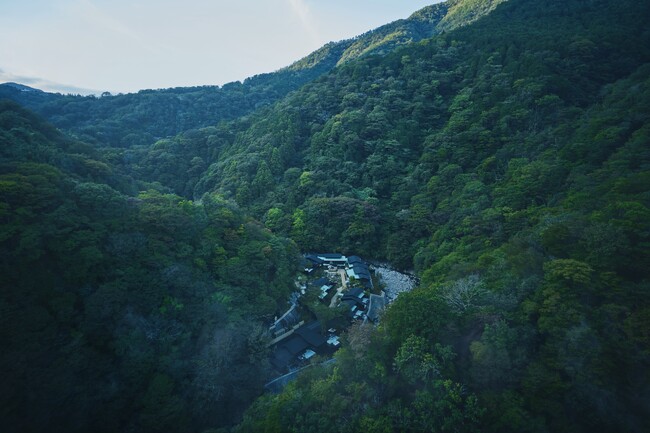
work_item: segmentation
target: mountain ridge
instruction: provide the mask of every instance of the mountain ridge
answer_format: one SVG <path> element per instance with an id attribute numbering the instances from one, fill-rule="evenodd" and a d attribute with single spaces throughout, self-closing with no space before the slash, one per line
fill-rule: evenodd
<path id="1" fill-rule="evenodd" d="M 438 33 L 437 27 L 447 11 L 447 2 L 428 6 L 406 18 L 382 26 L 351 39 L 329 43 L 300 60 L 275 72 L 260 74 L 221 86 L 203 86 L 148 90 L 123 95 L 81 96 L 53 94 L 46 92 L 21 92 L 12 86 L 0 84 L 0 98 L 8 98 L 42 115 L 56 126 L 85 141 L 101 146 L 123 147 L 151 144 L 161 138 L 170 137 L 188 130 L 215 125 L 223 120 L 232 120 L 246 115 L 262 107 L 271 105 L 286 95 L 337 67 L 368 55 L 384 55 L 404 45 L 422 40 Z M 479 4 L 497 4 L 497 0 L 480 0 Z M 447 26 L 448 29 L 468 23 L 459 21 Z M 482 8 L 474 14 L 479 16 L 490 9 Z M 129 131 L 120 135 L 121 130 Z"/>

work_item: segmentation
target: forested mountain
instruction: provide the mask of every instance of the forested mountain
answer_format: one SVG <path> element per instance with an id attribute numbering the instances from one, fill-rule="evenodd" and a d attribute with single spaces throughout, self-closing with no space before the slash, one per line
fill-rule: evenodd
<path id="1" fill-rule="evenodd" d="M 0 337 L 3 347 L 0 364 L 4 372 L 0 396 L 2 426 L 9 431 L 198 431 L 210 426 L 230 424 L 260 391 L 267 373 L 265 324 L 285 304 L 292 287 L 298 252 L 293 241 L 270 234 L 263 226 L 243 215 L 236 205 L 215 195 L 205 195 L 201 205 L 150 189 L 132 195 L 135 186 L 114 171 L 93 147 L 71 140 L 12 103 L 0 102 L 0 246 Z"/>
<path id="2" fill-rule="evenodd" d="M 458 1 L 451 2 L 432 5 L 417 12 L 407 19 L 399 20 L 349 40 L 331 43 L 291 65 L 276 72 L 257 75 L 240 82 L 229 83 L 221 87 L 209 86 L 140 91 L 136 94 L 91 96 L 65 95 L 36 91 L 10 83 L 0 85 L 0 98 L 8 98 L 39 114 L 55 125 L 78 138 L 94 145 L 127 148 L 140 145 L 150 145 L 158 139 L 175 135 L 188 130 L 215 125 L 224 120 L 232 120 L 250 113 L 261 107 L 271 105 L 292 91 L 333 69 L 336 65 L 369 55 L 385 54 L 402 45 L 427 38 L 445 29 L 461 26 L 486 13 L 503 0 L 480 0 L 467 11 L 458 11 Z"/>
<path id="3" fill-rule="evenodd" d="M 426 431 L 547 432 L 644 432 L 650 430 L 650 99 L 650 3 L 630 0 L 449 0 L 350 41 L 332 44 L 278 73 L 214 91 L 228 99 L 240 91 L 251 96 L 229 106 L 194 104 L 207 89 L 178 89 L 102 98 L 78 98 L 26 92 L 15 98 L 70 135 L 66 135 L 12 102 L 0 105 L 1 332 L 4 350 L 3 420 L 17 431 L 135 430 L 200 431 L 215 427 L 237 431 L 354 432 Z M 241 418 L 244 409 L 260 392 L 266 373 L 264 322 L 280 311 L 292 289 L 298 250 L 328 250 L 359 254 L 415 270 L 422 283 L 413 292 L 399 296 L 377 326 L 353 326 L 333 365 L 308 369 L 280 394 L 260 396 Z M 150 96 L 150 109 L 161 109 L 160 124 L 121 120 Z M 288 84 L 281 77 L 294 71 L 313 71 L 309 79 Z M 185 91 L 192 102 L 168 112 L 163 98 L 175 101 Z M 119 140 L 100 138 L 107 124 Z M 252 90 L 255 80 L 281 82 Z M 75 121 L 81 102 L 90 117 Z M 183 126 L 160 125 L 186 117 Z"/>
<path id="4" fill-rule="evenodd" d="M 395 303 L 366 347 L 353 337 L 334 370 L 316 372 L 288 388 L 282 395 L 262 398 L 252 409 L 241 431 L 273 427 L 296 431 L 474 431 L 478 429 L 500 431 L 643 431 L 648 429 L 648 341 L 644 338 L 648 305 L 648 198 L 649 35 L 646 25 L 649 5 L 636 2 L 563 2 L 509 1 L 472 25 L 377 58 L 363 59 L 338 68 L 245 123 L 198 183 L 196 193 L 217 189 L 252 211 L 274 230 L 291 235 L 303 248 L 334 249 L 384 257 L 404 267 L 416 266 L 423 287 Z"/>
<path id="5" fill-rule="evenodd" d="M 180 169 L 166 185 L 181 193 L 197 196 L 216 189 L 263 217 L 272 209 L 272 228 L 289 233 L 292 220 L 307 218 L 304 233 L 294 233 L 295 239 L 318 248 L 361 249 L 361 253 L 376 251 L 376 245 L 362 245 L 352 239 L 346 244 L 339 234 L 361 228 L 343 209 L 354 210 L 354 202 L 382 210 L 369 212 L 382 220 L 366 220 L 362 230 L 382 235 L 359 236 L 377 243 L 381 238 L 385 254 L 393 262 L 409 268 L 426 237 L 445 223 L 455 227 L 468 215 L 449 216 L 459 211 L 459 205 L 450 205 L 451 195 L 458 187 L 456 177 L 502 189 L 511 159 L 523 165 L 540 163 L 538 158 L 556 148 L 586 139 L 575 135 L 590 117 L 612 84 L 642 68 L 648 58 L 647 33 L 642 23 L 625 6 L 613 7 L 608 3 L 546 4 L 515 2 L 469 27 L 403 49 L 381 58 L 360 59 L 310 84 L 269 109 L 225 127 L 195 132 L 195 139 L 186 136 L 157 144 L 156 152 L 150 152 L 141 170 L 155 170 L 154 156 L 188 166 L 193 156 L 215 152 L 217 157 L 202 161 L 209 169 L 197 180 L 192 180 Z M 505 199 L 504 205 L 523 209 L 534 192 L 536 203 L 543 204 L 567 188 L 562 176 L 569 175 L 564 169 L 547 173 L 554 186 L 542 184 L 522 196 L 517 207 Z M 578 165 L 572 161 L 556 166 L 561 167 Z M 188 183 L 196 185 L 191 193 L 185 187 Z M 616 18 L 608 21 L 607 12 Z"/>

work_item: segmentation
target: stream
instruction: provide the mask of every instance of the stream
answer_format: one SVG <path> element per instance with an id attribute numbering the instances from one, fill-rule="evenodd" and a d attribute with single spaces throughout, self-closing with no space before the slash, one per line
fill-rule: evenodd
<path id="1" fill-rule="evenodd" d="M 411 291 L 419 282 L 417 278 L 413 275 L 397 271 L 384 264 L 373 264 L 372 267 L 384 286 L 384 290 L 388 303 L 392 302 L 401 293 Z"/>

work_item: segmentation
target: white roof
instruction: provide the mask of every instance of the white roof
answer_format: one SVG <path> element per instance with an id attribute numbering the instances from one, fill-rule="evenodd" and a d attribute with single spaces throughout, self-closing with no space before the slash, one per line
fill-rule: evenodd
<path id="1" fill-rule="evenodd" d="M 334 346 L 338 346 L 340 344 L 339 341 L 339 337 L 337 336 L 330 336 L 327 341 L 327 343 Z"/>

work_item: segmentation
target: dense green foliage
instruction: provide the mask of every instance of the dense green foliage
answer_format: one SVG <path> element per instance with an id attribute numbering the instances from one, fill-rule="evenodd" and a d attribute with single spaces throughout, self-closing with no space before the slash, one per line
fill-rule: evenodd
<path id="1" fill-rule="evenodd" d="M 33 91 L 22 91 L 6 85 L 0 87 L 0 98 L 11 99 L 43 116 L 53 124 L 80 139 L 99 147 L 107 146 L 121 148 L 149 145 L 161 138 L 172 136 L 188 130 L 216 124 L 222 120 L 231 120 L 249 113 L 259 107 L 271 104 L 306 82 L 332 67 L 324 63 L 324 68 L 317 65 L 305 70 L 289 70 L 252 77 L 243 83 L 237 82 L 227 84 L 222 87 L 211 86 L 157 90 L 145 90 L 132 94 L 94 96 L 64 95 Z"/>
<path id="2" fill-rule="evenodd" d="M 441 30 L 452 30 L 467 25 L 488 14 L 493 11 L 495 7 L 507 0 L 447 0 L 448 11 L 437 27 Z"/>
<path id="3" fill-rule="evenodd" d="M 208 175 L 223 192 L 231 195 L 277 227 L 278 215 L 288 216 L 289 231 L 305 246 L 316 240 L 329 247 L 377 255 L 377 246 L 354 244 L 340 234 L 365 223 L 364 237 L 381 244 L 381 251 L 394 263 L 415 267 L 422 278 L 422 288 L 397 300 L 360 356 L 350 356 L 355 344 L 339 354 L 335 369 L 311 372 L 280 395 L 263 397 L 249 412 L 240 431 L 611 431 L 647 431 L 650 427 L 648 318 L 650 245 L 650 42 L 648 5 L 635 2 L 552 2 L 510 1 L 473 25 L 378 59 L 360 60 L 304 88 L 241 134 Z M 256 169 L 239 161 L 245 153 L 270 162 L 273 149 L 291 145 L 293 151 L 263 191 L 255 190 Z M 342 218 L 349 224 L 332 231 L 318 219 L 344 199 L 375 208 L 372 218 Z M 254 194 L 241 195 L 248 181 Z"/>
<path id="4" fill-rule="evenodd" d="M 579 141 L 585 138 L 571 136 L 601 97 L 603 86 L 628 76 L 648 58 L 648 36 L 641 22 L 622 7 L 616 7 L 617 19 L 601 23 L 608 19 L 606 3 L 587 7 L 578 2 L 572 8 L 584 8 L 569 14 L 565 7 L 509 4 L 490 17 L 471 26 L 387 55 L 354 62 L 320 79 L 253 118 L 231 125 L 229 136 L 221 131 L 218 159 L 204 161 L 209 167 L 195 187 L 194 196 L 217 189 L 262 216 L 271 208 L 284 226 L 304 214 L 318 216 L 326 206 L 336 209 L 342 199 L 355 200 L 367 206 L 379 206 L 382 236 L 386 256 L 397 264 L 410 267 L 414 255 L 423 271 L 429 263 L 422 249 L 426 236 L 444 226 L 457 233 L 468 214 L 495 208 L 487 203 L 468 202 L 483 194 L 492 201 L 491 189 L 502 191 L 509 162 L 525 164 L 551 150 L 552 141 Z M 541 193 L 550 197 L 567 187 L 562 177 L 567 175 L 566 164 L 541 167 L 537 161 L 538 169 L 546 169 L 549 182 L 526 186 L 530 191 L 520 191 L 516 211 L 527 205 L 523 200 L 530 194 Z M 341 243 L 338 229 L 324 239 L 324 247 L 349 251 L 351 246 Z M 308 245 L 322 235 L 321 223 L 306 224 Z M 471 180 L 470 188 L 460 197 L 461 188 Z M 500 195 L 497 205 L 513 199 Z M 367 230 L 380 229 L 371 220 Z M 217 135 L 210 131 L 204 134 L 208 139 Z M 357 251 L 365 255 L 376 250 Z M 478 236 L 493 237 L 485 231 Z M 177 179 L 187 178 L 179 171 Z"/>
<path id="5" fill-rule="evenodd" d="M 229 83 L 222 87 L 210 86 L 153 90 L 144 90 L 134 94 L 111 95 L 105 92 L 99 99 L 93 95 L 87 97 L 46 93 L 11 83 L 0 86 L 0 99 L 5 98 L 11 99 L 36 112 L 58 127 L 82 140 L 100 147 L 108 146 L 122 148 L 150 145 L 161 138 L 170 137 L 189 130 L 218 124 L 221 120 L 231 120 L 248 114 L 261 107 L 271 105 L 292 91 L 333 69 L 336 65 L 373 54 L 384 54 L 402 45 L 427 38 L 439 32 L 438 25 L 447 13 L 447 3 L 441 3 L 422 9 L 409 18 L 396 21 L 352 39 L 330 43 L 304 58 L 287 67 L 275 72 L 257 75 L 240 82 Z M 460 26 L 469 22 L 456 19 L 445 23 L 444 29 Z M 488 13 L 487 9 L 473 8 L 475 17 Z M 498 2 L 491 0 L 481 0 L 488 4 Z"/>
<path id="6" fill-rule="evenodd" d="M 1 393 L 2 425 L 12 431 L 192 431 L 233 422 L 260 390 L 267 376 L 266 341 L 263 324 L 283 307 L 293 285 L 297 251 L 292 241 L 274 236 L 257 223 L 243 216 L 237 206 L 215 195 L 206 195 L 200 205 L 175 196 L 150 190 L 131 197 L 121 187 L 126 184 L 90 147 L 67 139 L 11 103 L 0 104 L 0 216 L 1 220 L 0 256 L 2 296 L 0 300 L 0 337 L 3 344 L 2 367 L 5 372 Z"/>
<path id="7" fill-rule="evenodd" d="M 422 287 L 401 296 L 387 311 L 378 328 L 352 326 L 333 366 L 309 369 L 282 393 L 260 397 L 246 413 L 236 431 L 354 432 L 422 431 L 641 432 L 650 430 L 650 63 L 650 3 L 627 0 L 520 0 L 498 1 L 458 0 L 426 9 L 354 40 L 327 46 L 292 67 L 299 70 L 327 64 L 306 86 L 254 111 L 234 103 L 232 117 L 218 115 L 166 132 L 149 133 L 156 137 L 183 132 L 157 141 L 125 141 L 122 148 L 96 148 L 69 139 L 12 105 L 3 106 L 0 119 L 2 211 L 2 339 L 10 343 L 5 369 L 17 369 L 3 405 L 16 421 L 39 405 L 38 416 L 24 423 L 74 420 L 69 429 L 88 427 L 187 430 L 232 424 L 259 389 L 265 367 L 258 321 L 275 314 L 289 293 L 294 244 L 279 236 L 289 236 L 303 250 L 333 250 L 387 260 L 400 267 L 416 269 Z M 53 120 L 66 112 L 54 102 L 47 119 L 79 138 L 78 123 L 67 126 Z M 435 23 L 436 31 L 414 38 L 419 23 Z M 119 100 L 109 98 L 89 99 L 88 108 Z M 116 122 L 117 136 L 126 137 L 127 124 Z M 118 110 L 97 117 L 113 123 Z M 240 209 L 257 218 L 264 226 L 245 217 Z"/>

